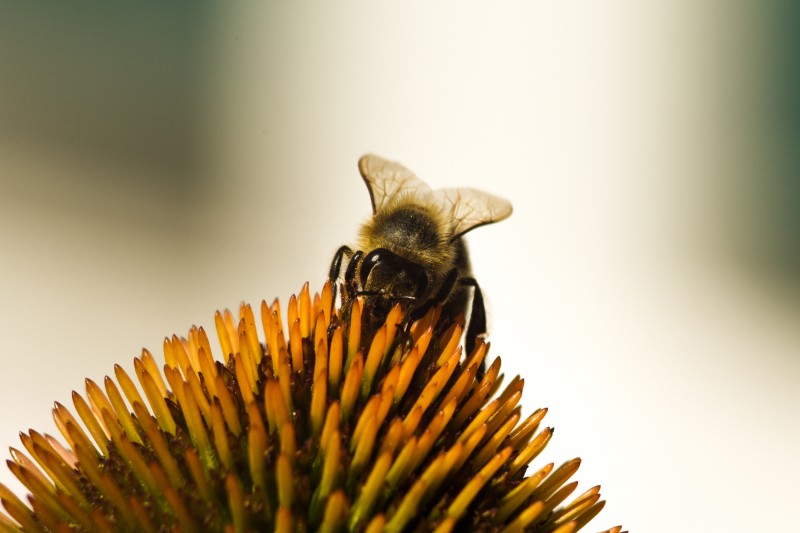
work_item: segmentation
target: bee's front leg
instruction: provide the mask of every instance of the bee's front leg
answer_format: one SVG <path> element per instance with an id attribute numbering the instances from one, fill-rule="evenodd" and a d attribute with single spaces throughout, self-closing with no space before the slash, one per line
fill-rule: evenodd
<path id="1" fill-rule="evenodd" d="M 345 256 L 352 257 L 353 253 L 352 249 L 345 244 L 338 249 L 331 262 L 328 277 L 332 284 L 333 297 L 332 300 L 335 306 L 337 288 L 338 286 L 338 281 L 342 266 L 342 263 Z"/>
<path id="2" fill-rule="evenodd" d="M 347 267 L 344 278 L 344 286 L 347 292 L 348 298 L 352 300 L 356 295 L 358 288 L 356 278 L 356 273 L 359 264 L 365 253 L 359 250 L 352 254 Z"/>

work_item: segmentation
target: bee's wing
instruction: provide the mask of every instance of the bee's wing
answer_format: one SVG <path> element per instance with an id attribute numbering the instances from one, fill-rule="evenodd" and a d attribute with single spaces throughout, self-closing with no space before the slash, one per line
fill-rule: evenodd
<path id="1" fill-rule="evenodd" d="M 378 212 L 392 198 L 400 191 L 425 195 L 431 194 L 431 189 L 411 171 L 396 162 L 389 161 L 374 155 L 370 154 L 362 157 L 358 164 L 360 172 L 369 190 L 373 208 L 373 212 Z"/>
<path id="2" fill-rule="evenodd" d="M 433 194 L 437 201 L 449 215 L 453 222 L 453 233 L 450 239 L 454 239 L 479 226 L 499 221 L 508 217 L 512 212 L 512 207 L 509 201 L 486 192 L 469 188 L 437 189 Z"/>

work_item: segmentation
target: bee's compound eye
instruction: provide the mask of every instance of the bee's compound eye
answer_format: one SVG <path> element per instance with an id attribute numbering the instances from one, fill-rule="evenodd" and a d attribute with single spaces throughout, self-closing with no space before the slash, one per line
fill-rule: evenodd
<path id="1" fill-rule="evenodd" d="M 413 264 L 409 267 L 407 267 L 407 271 L 416 289 L 415 294 L 416 298 L 421 298 L 426 294 L 430 284 L 430 274 L 422 267 L 419 265 Z"/>
<path id="2" fill-rule="evenodd" d="M 365 286 L 369 275 L 373 268 L 379 263 L 387 259 L 391 253 L 387 249 L 379 248 L 372 251 L 365 256 L 360 267 L 360 279 L 362 286 Z"/>

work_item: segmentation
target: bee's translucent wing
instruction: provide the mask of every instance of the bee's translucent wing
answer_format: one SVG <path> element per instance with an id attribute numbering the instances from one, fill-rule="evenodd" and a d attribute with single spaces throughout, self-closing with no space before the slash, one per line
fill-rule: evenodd
<path id="1" fill-rule="evenodd" d="M 371 154 L 362 157 L 359 161 L 359 170 L 369 190 L 373 208 L 373 212 L 377 212 L 384 207 L 398 192 L 427 195 L 431 194 L 431 189 L 411 171 L 396 162 L 389 161 Z"/>
<path id="2" fill-rule="evenodd" d="M 486 192 L 469 188 L 454 188 L 433 191 L 435 199 L 450 216 L 453 224 L 453 233 L 451 238 L 456 238 L 479 226 L 502 220 L 508 217 L 512 212 L 512 207 L 509 201 Z"/>

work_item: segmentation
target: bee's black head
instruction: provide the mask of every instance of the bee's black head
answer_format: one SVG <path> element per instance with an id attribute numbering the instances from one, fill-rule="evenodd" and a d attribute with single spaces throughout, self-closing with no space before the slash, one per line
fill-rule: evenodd
<path id="1" fill-rule="evenodd" d="M 400 256 L 385 248 L 378 248 L 367 254 L 360 265 L 359 280 L 365 292 L 384 296 L 388 300 L 421 300 L 426 295 L 431 283 L 431 276 L 423 267 Z"/>

